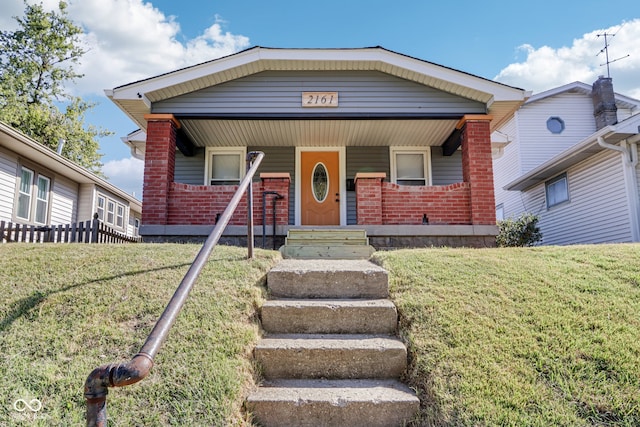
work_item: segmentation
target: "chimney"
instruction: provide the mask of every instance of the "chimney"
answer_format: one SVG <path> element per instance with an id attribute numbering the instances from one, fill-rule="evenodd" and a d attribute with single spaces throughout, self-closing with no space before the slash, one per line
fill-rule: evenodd
<path id="1" fill-rule="evenodd" d="M 617 108 L 615 102 L 615 97 L 611 78 L 600 76 L 597 81 L 593 83 L 592 90 L 592 98 L 594 110 L 594 116 L 597 130 L 599 130 L 606 126 L 616 124 L 617 122 Z"/>

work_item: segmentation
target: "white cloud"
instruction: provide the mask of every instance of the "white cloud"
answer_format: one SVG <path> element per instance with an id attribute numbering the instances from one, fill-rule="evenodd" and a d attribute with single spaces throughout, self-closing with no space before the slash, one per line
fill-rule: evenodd
<path id="1" fill-rule="evenodd" d="M 103 90 L 180 68 L 231 54 L 249 46 L 249 38 L 223 31 L 223 22 L 219 19 L 195 38 L 183 41 L 180 25 L 171 16 L 167 16 L 149 2 L 141 0 L 70 0 L 67 11 L 72 21 L 83 28 L 85 32 L 82 39 L 88 51 L 81 59 L 81 65 L 75 70 L 85 75 L 70 88 L 78 96 L 94 94 L 103 95 Z M 24 8 L 22 0 L 3 0 L 3 12 L 0 18 L 0 29 L 10 29 L 15 27 L 15 22 L 10 17 L 22 14 Z M 42 3 L 46 9 L 55 8 L 59 0 L 47 0 Z M 41 0 L 28 0 L 33 4 Z"/>
<path id="2" fill-rule="evenodd" d="M 574 40 L 571 46 L 555 48 L 546 46 L 536 48 L 530 45 L 519 46 L 519 51 L 526 53 L 526 60 L 508 65 L 494 78 L 502 82 L 536 92 L 542 91 L 575 81 L 581 81 L 590 85 L 598 76 L 607 74 L 606 66 L 600 66 L 606 62 L 605 53 L 597 54 L 604 46 L 604 38 L 598 35 L 615 33 L 615 37 L 609 38 L 609 57 L 610 61 L 630 55 L 610 64 L 610 68 L 615 90 L 625 95 L 640 98 L 640 43 L 640 18 L 605 29 L 598 29 Z"/>
<path id="3" fill-rule="evenodd" d="M 132 157 L 109 161 L 103 165 L 102 171 L 108 178 L 109 182 L 126 192 L 141 200 L 142 198 L 142 184 L 144 169 L 144 162 Z"/>

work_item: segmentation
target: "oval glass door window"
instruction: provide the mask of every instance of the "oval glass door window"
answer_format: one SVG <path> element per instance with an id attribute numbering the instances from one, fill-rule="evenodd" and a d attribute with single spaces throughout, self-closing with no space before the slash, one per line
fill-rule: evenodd
<path id="1" fill-rule="evenodd" d="M 312 192 L 316 201 L 321 203 L 327 198 L 328 194 L 329 184 L 329 180 L 326 167 L 321 163 L 317 163 L 314 168 L 312 172 L 312 177 L 311 181 L 312 185 Z"/>

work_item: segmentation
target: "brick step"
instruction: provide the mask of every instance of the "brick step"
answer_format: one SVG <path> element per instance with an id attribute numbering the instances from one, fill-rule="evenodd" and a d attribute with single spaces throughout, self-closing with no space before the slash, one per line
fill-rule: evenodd
<path id="1" fill-rule="evenodd" d="M 406 368 L 407 362 L 407 349 L 400 340 L 394 337 L 379 335 L 286 334 L 284 335 L 270 335 L 260 340 L 254 351 L 255 360 L 261 365 L 264 377 L 268 379 L 295 379 L 305 378 L 346 379 L 399 378 Z"/>
<path id="2" fill-rule="evenodd" d="M 297 259 L 286 259 L 281 261 L 268 272 L 267 278 L 268 290 L 273 297 L 290 298 L 386 298 L 388 294 L 388 274 L 386 270 L 366 260 L 337 260 L 315 259 L 311 260 Z"/>
<path id="3" fill-rule="evenodd" d="M 394 334 L 397 324 L 397 313 L 394 303 L 387 299 L 312 299 L 278 299 L 265 302 L 261 310 L 262 327 L 266 332 L 274 333 L 345 334 Z"/>
<path id="4" fill-rule="evenodd" d="M 315 426 L 320 425 L 329 427 L 348 426 L 358 427 L 399 426 L 406 424 L 419 408 L 419 400 L 408 387 L 394 380 L 276 380 L 266 382 L 247 398 L 247 407 L 259 423 L 264 427 L 279 426 Z"/>

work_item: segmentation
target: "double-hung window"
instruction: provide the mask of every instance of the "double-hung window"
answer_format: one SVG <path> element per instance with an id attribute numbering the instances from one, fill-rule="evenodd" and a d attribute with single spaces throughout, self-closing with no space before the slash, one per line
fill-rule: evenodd
<path id="1" fill-rule="evenodd" d="M 97 198 L 97 203 L 96 210 L 98 217 L 99 220 L 104 221 L 105 217 L 105 212 L 106 200 L 104 196 L 99 195 Z"/>
<path id="2" fill-rule="evenodd" d="M 430 172 L 429 168 L 430 162 L 430 152 L 429 147 L 399 147 L 390 149 L 391 177 L 392 182 L 401 185 L 406 185 L 421 186 L 430 185 Z"/>
<path id="3" fill-rule="evenodd" d="M 34 171 L 25 167 L 21 167 L 20 172 L 20 182 L 19 184 L 16 217 L 21 220 L 30 221 L 40 224 L 46 224 L 48 219 L 50 196 L 51 181 L 48 177 L 38 174 Z"/>
<path id="4" fill-rule="evenodd" d="M 217 148 L 209 147 L 206 152 L 205 168 L 206 170 L 205 183 L 208 185 L 238 185 L 243 177 L 245 172 L 245 162 L 246 152 L 245 148 Z"/>
<path id="5" fill-rule="evenodd" d="M 565 202 L 569 200 L 568 182 L 566 173 L 564 173 L 550 180 L 545 183 L 545 189 L 547 205 L 547 209 L 557 205 Z"/>

